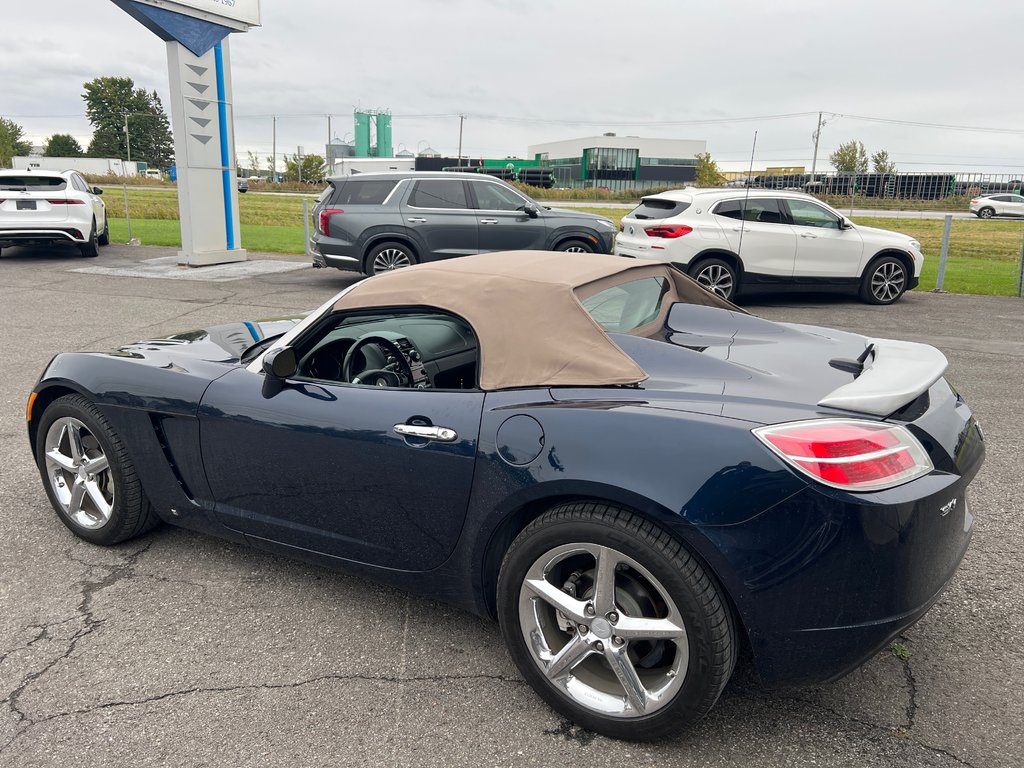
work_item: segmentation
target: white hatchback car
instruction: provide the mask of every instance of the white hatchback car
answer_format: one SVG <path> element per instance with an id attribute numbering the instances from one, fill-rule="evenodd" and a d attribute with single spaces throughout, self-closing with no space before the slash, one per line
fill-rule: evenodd
<path id="1" fill-rule="evenodd" d="M 97 187 L 90 187 L 79 173 L 71 171 L 0 170 L 0 247 L 15 245 L 62 242 L 76 244 L 83 256 L 94 257 L 98 255 L 97 246 L 109 244 L 109 234 L 105 206 L 99 195 L 103 192 Z"/>
<path id="2" fill-rule="evenodd" d="M 782 290 L 839 291 L 857 293 L 866 303 L 891 304 L 918 284 L 924 259 L 917 241 L 900 233 L 857 225 L 811 195 L 773 190 L 707 189 L 687 188 L 644 197 L 637 208 L 622 219 L 613 252 L 621 256 L 671 262 L 685 270 L 702 285 L 726 298 L 758 292 L 776 292 Z"/>
<path id="3" fill-rule="evenodd" d="M 998 193 L 973 198 L 970 202 L 970 212 L 981 218 L 987 219 L 999 216 L 1024 217 L 1024 195 L 1013 193 Z"/>

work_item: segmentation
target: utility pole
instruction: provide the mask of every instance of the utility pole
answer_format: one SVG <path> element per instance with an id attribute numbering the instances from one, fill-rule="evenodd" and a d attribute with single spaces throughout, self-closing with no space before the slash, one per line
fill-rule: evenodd
<path id="1" fill-rule="evenodd" d="M 815 181 L 814 176 L 816 169 L 816 164 L 818 152 L 821 129 L 823 124 L 822 121 L 822 112 L 819 112 L 818 117 L 818 121 L 816 130 L 814 134 L 814 153 L 812 163 L 812 181 Z"/>
<path id="2" fill-rule="evenodd" d="M 327 146 L 324 151 L 329 154 L 329 148 L 332 140 L 331 121 L 331 116 L 329 113 L 327 116 Z"/>
<path id="3" fill-rule="evenodd" d="M 124 131 L 126 139 L 126 145 L 127 163 L 131 164 L 130 143 L 130 136 L 128 124 L 128 114 L 126 111 L 124 114 Z M 126 174 L 128 169 L 125 169 Z"/>
<path id="4" fill-rule="evenodd" d="M 273 133 L 272 154 L 271 183 L 276 182 L 276 129 L 277 115 L 272 115 Z"/>
<path id="5" fill-rule="evenodd" d="M 460 119 L 459 137 L 458 148 L 458 166 L 461 167 L 462 153 L 463 131 L 463 125 L 466 115 L 460 113 L 459 117 Z"/>

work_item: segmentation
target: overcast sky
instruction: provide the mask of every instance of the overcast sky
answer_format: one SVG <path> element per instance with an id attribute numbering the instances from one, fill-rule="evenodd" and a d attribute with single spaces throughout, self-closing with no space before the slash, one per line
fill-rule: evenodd
<path id="1" fill-rule="evenodd" d="M 231 37 L 236 141 L 241 159 L 250 150 L 269 155 L 272 139 L 271 114 L 277 114 L 277 152 L 323 152 L 329 112 L 336 137 L 351 139 L 354 106 L 393 111 L 395 150 L 430 147 L 454 156 L 458 143 L 459 113 L 466 113 L 463 153 L 469 156 L 525 156 L 529 144 L 603 133 L 706 140 L 711 154 L 722 163 L 748 162 L 755 129 L 758 133 L 755 164 L 810 163 L 818 110 L 827 113 L 819 156 L 825 158 L 841 142 L 857 138 L 871 151 L 886 148 L 902 170 L 986 170 L 1013 174 L 1024 170 L 1024 3 L 933 0 L 928 2 L 792 0 L 709 2 L 674 0 L 380 0 L 364 2 L 313 0 L 262 0 L 263 27 Z M 128 75 L 140 86 L 159 91 L 169 111 L 165 44 L 107 0 L 49 0 L 45 3 L 5 2 L 0 65 L 0 115 L 14 118 L 37 144 L 56 131 L 74 134 L 85 146 L 90 134 L 81 97 L 83 83 L 96 76 Z M 956 130 L 860 120 L 852 116 L 997 130 Z"/>

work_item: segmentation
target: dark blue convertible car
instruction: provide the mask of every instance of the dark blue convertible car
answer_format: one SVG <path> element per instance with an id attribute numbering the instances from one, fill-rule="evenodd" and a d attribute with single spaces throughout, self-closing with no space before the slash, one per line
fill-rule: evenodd
<path id="1" fill-rule="evenodd" d="M 835 679 L 858 666 L 926 612 L 953 576 L 972 535 L 966 490 L 984 457 L 983 436 L 963 398 L 942 378 L 947 360 L 933 347 L 761 320 L 710 294 L 670 266 L 597 255 L 509 252 L 416 266 L 362 281 L 302 319 L 219 327 L 130 345 L 113 352 L 55 356 L 29 398 L 27 427 L 46 491 L 62 522 L 82 539 L 107 546 L 141 534 L 161 520 L 379 578 L 496 618 L 520 672 L 551 705 L 589 729 L 632 740 L 659 737 L 706 714 L 722 692 L 743 647 L 766 684 L 801 684 Z"/>

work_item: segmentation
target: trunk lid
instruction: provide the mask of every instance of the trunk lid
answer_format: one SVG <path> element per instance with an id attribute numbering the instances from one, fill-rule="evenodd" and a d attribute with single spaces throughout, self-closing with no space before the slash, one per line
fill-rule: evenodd
<path id="1" fill-rule="evenodd" d="M 859 414 L 879 419 L 907 405 L 930 387 L 942 374 L 930 353 L 925 355 L 929 365 L 901 381 L 889 375 L 901 360 L 898 355 L 886 354 L 887 364 L 874 375 L 869 375 L 875 362 L 865 352 L 871 343 L 906 344 L 872 340 L 860 335 L 820 327 L 772 322 L 754 316 L 724 309 L 677 303 L 671 308 L 664 329 L 656 339 L 612 333 L 613 340 L 650 375 L 638 388 L 618 391 L 624 399 L 647 402 L 661 407 L 702 412 L 765 424 L 809 418 L 819 415 Z M 595 390 L 553 390 L 556 399 L 593 398 Z M 856 383 L 861 377 L 872 387 L 858 393 Z M 941 358 L 941 354 L 924 345 L 912 345 L 929 350 Z M 828 398 L 838 392 L 835 401 Z"/>
<path id="2" fill-rule="evenodd" d="M 17 226 L 21 228 L 31 228 L 33 224 L 52 224 L 68 220 L 68 198 L 80 201 L 82 196 L 70 194 L 64 177 L 34 173 L 28 173 L 21 175 L 0 175 L 0 225 Z"/>

